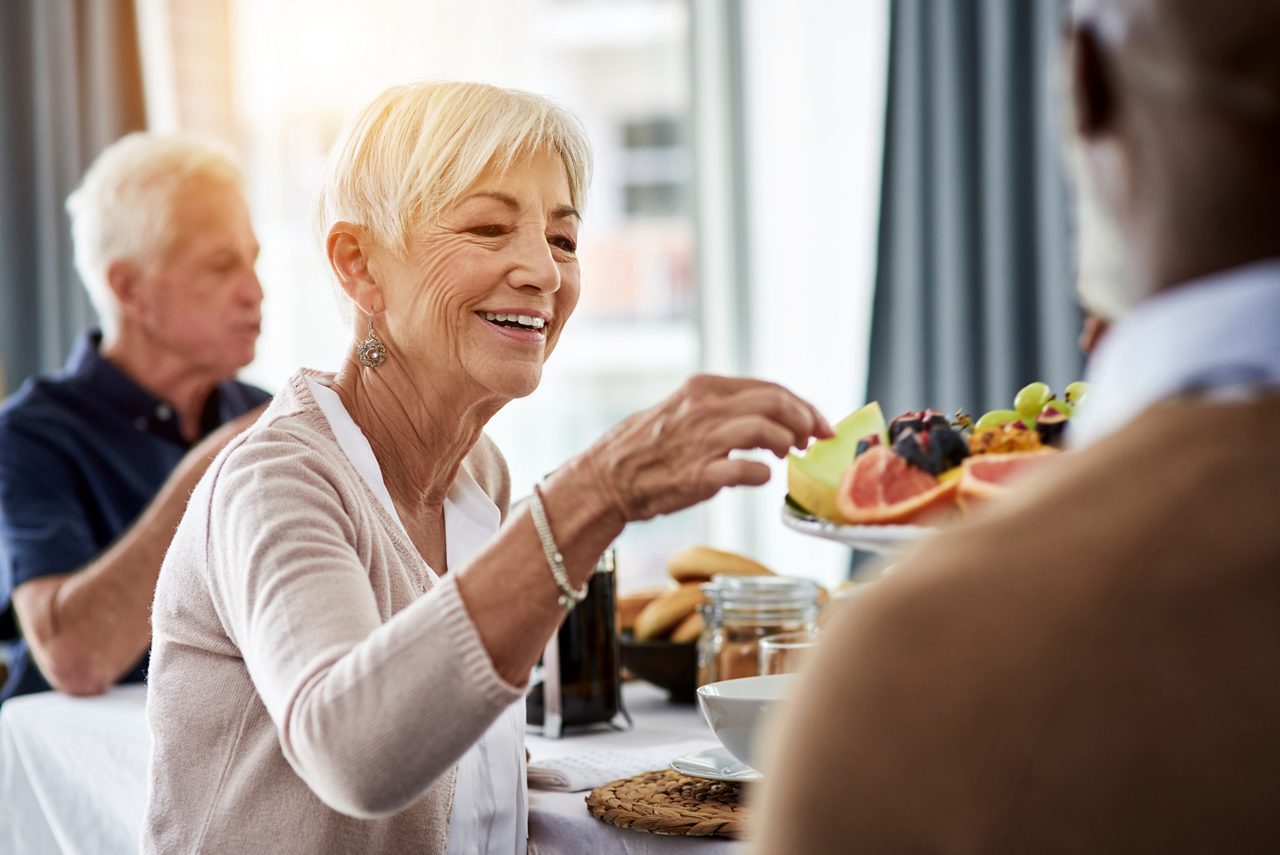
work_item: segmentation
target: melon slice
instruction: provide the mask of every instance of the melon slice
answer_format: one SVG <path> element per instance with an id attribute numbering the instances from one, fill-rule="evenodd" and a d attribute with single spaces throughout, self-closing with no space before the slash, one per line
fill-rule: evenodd
<path id="1" fill-rule="evenodd" d="M 836 496 L 842 476 L 852 463 L 859 440 L 874 434 L 880 435 L 881 446 L 888 446 L 888 434 L 884 417 L 878 402 L 871 402 L 840 421 L 835 427 L 836 434 L 832 438 L 815 442 L 803 454 L 791 453 L 788 457 L 788 493 L 794 502 L 815 516 L 840 523 L 842 518 L 836 505 Z"/>

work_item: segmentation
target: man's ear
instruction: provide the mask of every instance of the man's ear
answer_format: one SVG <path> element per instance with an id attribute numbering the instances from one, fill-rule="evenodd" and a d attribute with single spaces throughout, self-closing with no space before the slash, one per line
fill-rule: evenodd
<path id="1" fill-rule="evenodd" d="M 326 242 L 326 250 L 330 265 L 342 289 L 366 316 L 375 316 L 385 311 L 385 304 L 381 288 L 370 267 L 369 253 L 373 245 L 366 230 L 351 223 L 340 221 L 331 226 Z"/>
<path id="2" fill-rule="evenodd" d="M 116 301 L 120 315 L 128 317 L 137 315 L 143 308 L 142 269 L 133 261 L 117 259 L 109 264 L 106 273 L 106 282 Z"/>
<path id="3" fill-rule="evenodd" d="M 1072 118 L 1076 134 L 1085 139 L 1095 137 L 1104 132 L 1114 120 L 1115 102 L 1114 81 L 1095 28 L 1088 22 L 1074 25 L 1070 32 L 1070 81 L 1073 110 Z"/>

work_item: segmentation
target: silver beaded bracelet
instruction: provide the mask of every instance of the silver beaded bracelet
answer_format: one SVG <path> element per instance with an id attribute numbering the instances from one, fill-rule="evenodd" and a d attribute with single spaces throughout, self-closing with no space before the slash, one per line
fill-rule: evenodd
<path id="1" fill-rule="evenodd" d="M 571 585 L 562 554 L 558 549 L 552 534 L 546 515 L 539 486 L 535 484 L 530 500 L 531 514 L 551 573 L 561 593 L 558 602 L 562 609 L 568 611 L 586 598 L 590 582 L 589 578 L 578 591 Z"/>

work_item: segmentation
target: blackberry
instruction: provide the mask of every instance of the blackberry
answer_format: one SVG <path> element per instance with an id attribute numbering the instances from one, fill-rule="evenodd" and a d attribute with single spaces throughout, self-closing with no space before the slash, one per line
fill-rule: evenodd
<path id="1" fill-rule="evenodd" d="M 931 443 L 931 455 L 939 467 L 939 471 L 945 471 L 960 465 L 965 458 L 970 455 L 968 444 L 962 435 L 957 431 L 948 426 L 934 426 L 930 431 Z"/>
<path id="2" fill-rule="evenodd" d="M 934 476 L 957 466 L 969 455 L 968 444 L 962 436 L 948 425 L 936 425 L 930 429 L 913 432 L 903 432 L 893 446 L 893 451 L 910 464 Z"/>
<path id="3" fill-rule="evenodd" d="M 923 425 L 918 413 L 908 412 L 894 418 L 891 422 L 888 429 L 890 443 L 896 443 L 904 433 L 913 433 L 919 431 Z"/>
<path id="4" fill-rule="evenodd" d="M 909 411 L 894 418 L 891 422 L 888 430 L 891 443 L 896 443 L 903 433 L 926 431 L 930 430 L 937 426 L 945 426 L 949 425 L 947 418 L 941 413 L 930 408 L 919 411 Z"/>
<path id="5" fill-rule="evenodd" d="M 901 457 L 909 464 L 924 471 L 936 476 L 941 470 L 936 467 L 936 462 L 932 459 L 931 448 L 933 444 L 929 433 L 918 431 L 908 431 L 902 433 L 899 438 L 893 445 L 893 451 Z"/>

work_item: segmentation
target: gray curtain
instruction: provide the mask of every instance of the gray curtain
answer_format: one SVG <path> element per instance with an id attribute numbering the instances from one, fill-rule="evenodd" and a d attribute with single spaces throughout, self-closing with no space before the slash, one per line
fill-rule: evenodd
<path id="1" fill-rule="evenodd" d="M 0 395 L 12 392 L 27 375 L 60 366 L 76 333 L 92 322 L 95 317 L 74 270 L 65 200 L 92 159 L 107 145 L 125 133 L 146 127 L 135 13 L 132 0 L 3 0 L 0 4 L 0 173 L 4 178 L 4 194 L 0 196 L 0 358 L 3 370 Z"/>
<path id="2" fill-rule="evenodd" d="M 1067 194 L 1058 139 L 1059 106 L 1053 82 L 1062 4 L 1056 0 L 892 0 L 888 109 L 879 249 L 870 362 L 869 399 L 881 400 L 887 416 L 928 405 L 950 412 L 961 407 L 976 413 L 1009 405 L 1019 386 L 1040 378 L 1059 391 L 1080 374 L 1083 361 L 1076 344 L 1081 321 L 1072 286 L 1073 268 Z"/>

